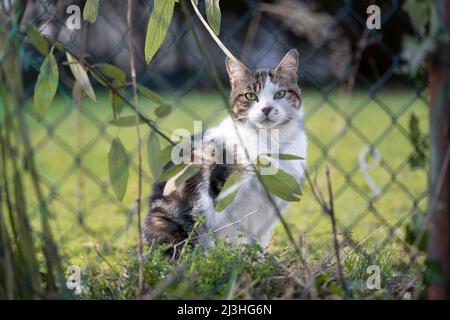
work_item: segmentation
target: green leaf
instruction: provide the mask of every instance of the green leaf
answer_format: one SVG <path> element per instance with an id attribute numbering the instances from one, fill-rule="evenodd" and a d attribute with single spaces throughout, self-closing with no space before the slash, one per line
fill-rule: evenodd
<path id="1" fill-rule="evenodd" d="M 182 170 L 173 175 L 170 179 L 168 179 L 164 187 L 163 194 L 165 196 L 170 194 L 173 192 L 184 183 L 191 178 L 200 171 L 201 167 L 201 165 L 191 163 L 186 166 L 184 166 Z"/>
<path id="2" fill-rule="evenodd" d="M 219 0 L 205 0 L 206 12 L 208 22 L 215 33 L 217 35 L 219 35 L 220 31 L 221 17 L 221 13 L 220 9 Z"/>
<path id="3" fill-rule="evenodd" d="M 428 143 L 428 136 L 422 134 L 419 124 L 419 120 L 417 116 L 413 113 L 412 113 L 409 120 L 409 139 L 413 149 L 408 159 L 411 169 L 426 168 L 427 162 L 427 156 L 429 148 Z"/>
<path id="4" fill-rule="evenodd" d="M 139 84 L 137 88 L 139 93 L 140 93 L 150 100 L 150 101 L 154 102 L 159 105 L 155 110 L 154 112 L 157 117 L 164 117 L 170 114 L 171 110 L 172 110 L 172 106 L 164 102 L 164 101 L 158 94 L 142 85 Z"/>
<path id="5" fill-rule="evenodd" d="M 152 173 L 153 178 L 155 181 L 159 179 L 162 173 L 163 169 L 163 163 L 161 159 L 161 147 L 158 135 L 153 131 L 152 130 L 147 141 L 147 156 L 150 169 Z"/>
<path id="6" fill-rule="evenodd" d="M 158 180 L 161 182 L 163 182 L 168 180 L 180 172 L 187 166 L 185 163 L 180 163 L 182 164 L 177 164 L 164 171 Z"/>
<path id="7" fill-rule="evenodd" d="M 112 90 L 110 90 L 109 93 L 109 100 L 111 104 L 114 114 L 116 114 L 120 113 L 122 109 L 125 104 L 122 98 Z"/>
<path id="8" fill-rule="evenodd" d="M 420 240 L 417 239 L 420 233 L 421 227 L 424 222 L 424 216 L 420 214 L 416 214 L 411 216 L 411 221 L 408 222 L 405 229 L 405 236 L 404 238 L 406 243 L 416 246 L 416 241 L 418 241 L 417 248 L 425 252 L 427 247 L 428 241 L 428 232 L 424 232 Z"/>
<path id="9" fill-rule="evenodd" d="M 40 71 L 34 91 L 34 104 L 38 121 L 42 120 L 53 100 L 56 94 L 58 85 L 59 77 L 58 68 L 56 60 L 53 54 L 51 52 L 45 59 L 40 67 Z"/>
<path id="10" fill-rule="evenodd" d="M 155 54 L 160 47 L 163 42 L 167 32 L 170 24 L 172 20 L 175 2 L 174 0 L 154 0 L 154 6 L 148 24 L 145 45 L 145 59 L 147 63 L 150 63 Z"/>
<path id="11" fill-rule="evenodd" d="M 423 273 L 424 284 L 428 284 L 432 283 L 433 284 L 444 285 L 448 283 L 446 277 L 443 273 L 439 261 L 435 260 L 432 258 L 427 258 L 425 262 L 425 270 Z"/>
<path id="12" fill-rule="evenodd" d="M 137 88 L 139 93 L 140 93 L 150 100 L 151 101 L 156 103 L 159 105 L 164 105 L 165 103 L 164 101 L 158 94 L 142 85 L 138 84 L 138 86 Z"/>
<path id="13" fill-rule="evenodd" d="M 126 80 L 126 76 L 123 70 L 122 70 L 116 66 L 110 64 L 102 63 L 101 64 L 97 64 L 95 67 L 100 70 L 101 73 L 106 76 L 114 80 L 115 80 L 122 85 L 125 81 Z"/>
<path id="14" fill-rule="evenodd" d="M 230 193 L 231 188 L 236 188 L 236 185 L 239 183 L 240 179 L 240 172 L 236 170 L 231 173 L 223 187 L 217 199 L 215 207 L 216 211 L 216 212 L 220 212 L 224 210 L 228 205 L 230 205 L 236 196 L 238 191 L 238 188 L 234 191 Z"/>
<path id="15" fill-rule="evenodd" d="M 111 183 L 114 191 L 118 199 L 122 200 L 126 192 L 129 174 L 129 161 L 126 149 L 121 142 L 119 138 L 115 138 L 112 142 L 111 147 L 108 154 L 109 168 L 109 174 Z"/>
<path id="16" fill-rule="evenodd" d="M 85 93 L 91 100 L 96 101 L 96 97 L 88 76 L 85 70 L 71 54 L 67 51 L 66 53 L 68 62 L 69 62 L 69 66 L 75 78 Z"/>
<path id="17" fill-rule="evenodd" d="M 132 127 L 136 126 L 136 116 L 125 116 L 123 117 L 111 120 L 110 123 L 112 125 L 119 127 Z M 139 124 L 143 124 L 144 123 L 140 117 L 139 120 Z"/>
<path id="18" fill-rule="evenodd" d="M 428 57 L 429 57 L 436 48 L 437 44 L 435 39 L 431 35 L 424 38 L 418 39 L 409 36 L 405 36 L 404 39 L 403 48 L 401 54 L 402 59 L 405 61 L 404 71 L 408 73 L 413 76 L 415 76 Z"/>
<path id="19" fill-rule="evenodd" d="M 108 88 L 108 86 L 106 82 L 98 75 L 92 70 L 89 70 L 90 75 L 100 84 L 105 87 Z M 69 63 L 66 64 L 70 65 Z"/>
<path id="20" fill-rule="evenodd" d="M 421 136 L 421 132 L 420 130 L 418 117 L 413 113 L 412 113 L 410 117 L 409 124 L 410 135 L 412 139 L 417 139 Z"/>
<path id="21" fill-rule="evenodd" d="M 278 169 L 277 173 L 272 175 L 260 175 L 263 184 L 269 192 L 282 199 L 292 202 L 300 200 L 301 190 L 299 185 L 293 176 L 281 169 Z"/>
<path id="22" fill-rule="evenodd" d="M 26 32 L 31 41 L 33 45 L 43 56 L 47 56 L 49 52 L 49 49 L 47 39 L 32 25 L 28 23 L 26 23 Z"/>
<path id="23" fill-rule="evenodd" d="M 72 92 L 72 97 L 73 101 L 77 101 L 79 99 L 81 101 L 83 97 L 84 93 L 81 88 L 77 81 L 75 81 L 73 85 Z"/>
<path id="24" fill-rule="evenodd" d="M 162 148 L 161 155 L 161 163 L 163 164 L 167 163 L 171 161 L 171 157 L 172 151 L 174 146 L 170 144 L 163 149 Z"/>
<path id="25" fill-rule="evenodd" d="M 172 109 L 171 105 L 163 104 L 164 105 L 160 105 L 157 109 L 156 107 L 155 114 L 156 116 L 162 118 L 160 117 L 164 117 L 168 115 L 169 115 Z"/>
<path id="26" fill-rule="evenodd" d="M 304 158 L 296 155 L 288 154 L 267 154 L 266 156 L 273 158 L 277 158 L 281 160 L 304 160 Z"/>
<path id="27" fill-rule="evenodd" d="M 99 7 L 99 0 L 87 0 L 83 11 L 83 19 L 90 22 L 90 23 L 94 23 L 96 20 L 98 15 Z"/>
<path id="28" fill-rule="evenodd" d="M 178 187 L 182 185 L 184 183 L 191 178 L 200 171 L 201 167 L 201 165 L 191 163 L 185 167 L 181 174 L 176 177 L 175 183 L 176 187 Z"/>
<path id="29" fill-rule="evenodd" d="M 402 9 L 410 16 L 410 20 L 412 24 L 415 28 L 418 33 L 422 36 L 425 34 L 427 24 L 430 18 L 430 12 L 431 6 L 428 1 L 407 0 L 402 4 Z"/>
<path id="30" fill-rule="evenodd" d="M 52 40 L 53 46 L 58 50 L 62 52 L 65 52 L 65 45 L 61 42 L 56 40 Z"/>

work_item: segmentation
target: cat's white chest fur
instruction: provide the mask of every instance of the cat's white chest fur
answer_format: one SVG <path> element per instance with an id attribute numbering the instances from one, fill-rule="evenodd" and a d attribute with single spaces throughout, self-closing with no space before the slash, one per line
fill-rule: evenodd
<path id="1" fill-rule="evenodd" d="M 241 181 L 243 181 L 233 202 L 222 212 L 215 212 L 214 203 L 208 193 L 208 185 L 203 186 L 200 193 L 201 207 L 206 219 L 205 226 L 213 237 L 202 237 L 199 242 L 208 248 L 215 237 L 222 238 L 234 243 L 258 243 L 263 247 L 267 246 L 271 238 L 273 227 L 279 218 L 265 191 L 255 175 L 245 173 L 241 175 Z M 231 118 L 227 118 L 216 127 L 212 128 L 205 133 L 205 139 L 223 140 L 227 145 L 235 144 L 239 163 L 247 163 L 248 159 L 254 161 L 259 154 L 276 153 L 273 149 L 268 149 L 267 143 L 261 142 L 261 136 L 258 136 L 258 130 L 239 125 L 234 126 Z M 299 110 L 297 117 L 289 123 L 278 130 L 278 134 L 273 136 L 277 141 L 278 153 L 296 155 L 306 159 L 307 147 L 307 139 L 304 131 L 302 110 Z M 304 169 L 306 165 L 306 160 L 279 160 L 279 167 L 293 176 L 301 184 L 304 177 Z M 288 202 L 271 195 L 280 213 L 286 209 Z M 270 141 L 271 132 L 265 142 Z M 244 147 L 247 151 L 247 158 Z"/>

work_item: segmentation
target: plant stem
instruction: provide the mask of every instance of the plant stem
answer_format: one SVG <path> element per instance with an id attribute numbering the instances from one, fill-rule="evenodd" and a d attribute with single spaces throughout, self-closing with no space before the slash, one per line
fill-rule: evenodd
<path id="1" fill-rule="evenodd" d="M 213 39 L 222 50 L 228 57 L 236 62 L 240 61 L 226 48 L 226 47 L 216 35 L 215 33 L 203 17 L 199 11 L 197 5 L 193 2 L 195 1 L 191 0 L 191 4 L 197 16 L 205 28 L 209 33 Z"/>
<path id="2" fill-rule="evenodd" d="M 128 30 L 128 41 L 131 77 L 134 103 L 136 110 L 136 128 L 138 148 L 138 193 L 136 201 L 137 202 L 136 211 L 137 217 L 138 239 L 139 270 L 139 295 L 142 295 L 144 288 L 144 271 L 143 248 L 141 217 L 142 182 L 142 142 L 140 128 L 140 118 L 137 91 L 137 81 L 135 64 L 134 51 L 133 24 L 133 0 L 128 0 L 128 10 L 127 14 Z"/>
<path id="3" fill-rule="evenodd" d="M 328 190 L 329 198 L 328 214 L 330 215 L 331 223 L 332 224 L 333 238 L 335 252 L 337 264 L 339 280 L 343 289 L 345 293 L 346 297 L 349 297 L 349 292 L 345 280 L 343 272 L 343 268 L 341 262 L 339 247 L 338 235 L 337 231 L 335 215 L 334 207 L 334 203 L 331 179 L 330 174 L 329 166 L 327 164 L 326 169 L 326 174 Z"/>

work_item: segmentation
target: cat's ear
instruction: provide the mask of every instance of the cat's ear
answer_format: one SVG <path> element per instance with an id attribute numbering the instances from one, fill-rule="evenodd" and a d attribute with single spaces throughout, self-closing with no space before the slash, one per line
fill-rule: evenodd
<path id="1" fill-rule="evenodd" d="M 233 60 L 228 57 L 226 57 L 226 62 L 225 60 L 226 67 L 231 85 L 233 88 L 239 81 L 244 81 L 248 78 L 251 73 L 249 69 L 243 64 L 237 60 Z"/>
<path id="2" fill-rule="evenodd" d="M 286 77 L 293 78 L 297 79 L 297 74 L 299 66 L 299 55 L 296 49 L 291 49 L 284 57 L 276 68 L 274 69 L 276 73 L 278 73 Z"/>

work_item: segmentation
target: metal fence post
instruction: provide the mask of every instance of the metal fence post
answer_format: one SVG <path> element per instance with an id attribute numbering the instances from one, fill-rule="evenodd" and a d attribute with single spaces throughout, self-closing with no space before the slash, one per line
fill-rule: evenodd
<path id="1" fill-rule="evenodd" d="M 430 98 L 430 187 L 429 208 L 432 219 L 429 242 L 429 260 L 436 269 L 430 270 L 437 273 L 439 277 L 433 277 L 428 288 L 428 299 L 450 299 L 450 208 L 449 204 L 450 196 L 448 158 L 450 137 L 450 105 L 447 92 L 450 79 L 450 45 L 446 44 L 443 48 L 440 48 L 437 54 L 433 59 L 431 63 L 429 78 Z M 450 27 L 450 2 L 443 0 L 435 0 L 435 4 L 441 19 L 446 25 Z"/>

